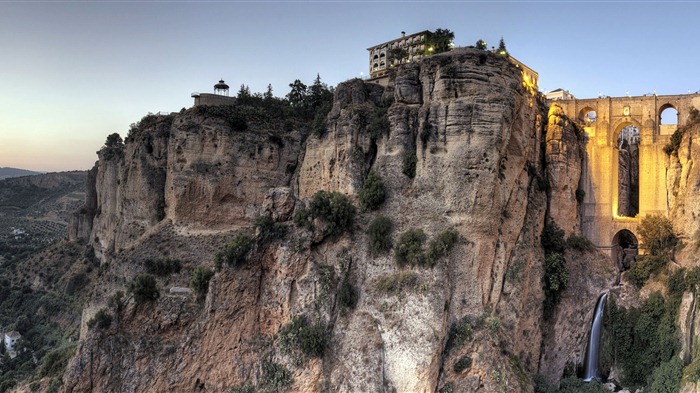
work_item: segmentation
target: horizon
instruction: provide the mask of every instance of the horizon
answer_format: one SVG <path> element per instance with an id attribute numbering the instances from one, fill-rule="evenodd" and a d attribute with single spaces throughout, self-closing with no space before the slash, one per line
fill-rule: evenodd
<path id="1" fill-rule="evenodd" d="M 0 45 L 7 63 L 0 84 L 5 87 L 0 94 L 0 166 L 50 172 L 91 169 L 97 159 L 96 152 L 109 134 L 116 132 L 125 137 L 130 125 L 150 112 L 175 112 L 192 106 L 191 92 L 211 92 L 218 79 L 224 79 L 234 94 L 243 83 L 253 92 L 264 92 L 269 82 L 276 97 L 284 97 L 295 78 L 309 85 L 318 73 L 328 86 L 369 74 L 367 48 L 414 32 L 447 28 L 455 33 L 455 45 L 464 48 L 483 38 L 490 49 L 503 37 L 510 53 L 540 74 L 539 91 L 568 90 L 579 99 L 605 97 L 694 94 L 700 87 L 694 76 L 694 64 L 700 62 L 700 52 L 689 43 L 700 31 L 693 18 L 700 9 L 699 3 L 501 2 L 316 2 L 278 2 L 261 3 L 239 2 L 217 3 L 66 3 L 3 3 L 0 7 Z"/>

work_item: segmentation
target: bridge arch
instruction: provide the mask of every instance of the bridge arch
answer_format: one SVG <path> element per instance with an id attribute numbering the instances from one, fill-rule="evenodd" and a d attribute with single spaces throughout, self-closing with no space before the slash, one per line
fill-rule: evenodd
<path id="1" fill-rule="evenodd" d="M 671 125 L 678 126 L 680 118 L 680 113 L 675 105 L 669 103 L 665 103 L 659 107 L 658 116 L 658 124 L 663 125 Z"/>
<path id="2" fill-rule="evenodd" d="M 612 241 L 611 254 L 612 259 L 616 263 L 619 270 L 623 271 L 631 268 L 635 261 L 638 254 L 639 242 L 637 236 L 629 229 L 621 229 L 613 237 Z"/>
<path id="3" fill-rule="evenodd" d="M 595 109 L 590 106 L 586 106 L 580 110 L 577 117 L 578 121 L 585 126 L 589 126 L 595 124 L 597 117 L 597 113 Z"/>

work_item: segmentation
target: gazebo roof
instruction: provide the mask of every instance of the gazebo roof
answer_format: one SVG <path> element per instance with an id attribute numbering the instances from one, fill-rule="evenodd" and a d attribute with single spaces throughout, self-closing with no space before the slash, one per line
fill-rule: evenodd
<path id="1" fill-rule="evenodd" d="M 226 84 L 222 78 L 218 83 L 214 85 L 214 88 L 218 90 L 220 89 L 224 90 L 229 89 L 229 85 Z"/>

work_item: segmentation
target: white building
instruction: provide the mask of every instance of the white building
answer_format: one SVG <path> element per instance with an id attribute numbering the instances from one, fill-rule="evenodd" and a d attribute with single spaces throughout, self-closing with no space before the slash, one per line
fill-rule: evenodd
<path id="1" fill-rule="evenodd" d="M 22 337 L 20 333 L 16 331 L 11 331 L 4 334 L 4 340 L 5 348 L 10 352 L 14 352 L 15 348 L 14 347 L 19 339 Z"/>
<path id="2" fill-rule="evenodd" d="M 571 100 L 576 98 L 568 91 L 560 88 L 559 88 L 545 94 L 546 99 L 549 100 Z"/>

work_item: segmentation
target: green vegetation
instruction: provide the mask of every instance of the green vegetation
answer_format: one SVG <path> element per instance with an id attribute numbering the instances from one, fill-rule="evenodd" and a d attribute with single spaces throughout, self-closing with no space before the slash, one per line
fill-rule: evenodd
<path id="1" fill-rule="evenodd" d="M 326 228 L 323 235 L 337 237 L 341 235 L 345 232 L 351 230 L 356 210 L 348 198 L 348 197 L 337 192 L 329 192 L 321 190 L 315 193 L 311 200 L 308 212 L 298 211 L 294 219 L 298 226 L 304 226 L 313 225 L 309 220 L 315 218 L 321 218 L 326 224 Z"/>
<path id="2" fill-rule="evenodd" d="M 265 216 L 260 216 L 255 220 L 254 225 L 255 226 L 258 238 L 261 242 L 265 242 L 277 239 L 283 239 L 287 232 L 287 226 L 281 223 L 273 221 L 271 217 Z"/>
<path id="3" fill-rule="evenodd" d="M 160 295 L 155 277 L 147 273 L 140 273 L 129 285 L 129 292 L 133 294 L 134 299 L 137 305 L 157 300 Z"/>
<path id="4" fill-rule="evenodd" d="M 566 240 L 566 247 L 570 249 L 574 249 L 580 251 L 594 251 L 595 247 L 589 239 L 585 237 L 577 235 L 572 233 Z"/>
<path id="5" fill-rule="evenodd" d="M 540 239 L 545 252 L 544 267 L 544 272 L 542 280 L 545 297 L 543 304 L 543 313 L 545 319 L 550 319 L 554 314 L 555 308 L 560 299 L 560 294 L 566 287 L 568 283 L 569 274 L 565 259 L 563 254 L 567 245 L 564 239 L 564 231 L 559 228 L 554 221 L 548 221 L 544 227 Z"/>
<path id="6" fill-rule="evenodd" d="M 615 355 L 615 361 L 622 370 L 622 383 L 626 386 L 640 386 L 650 384 L 648 378 L 652 370 L 675 358 L 680 347 L 679 342 L 679 333 L 675 322 L 677 318 L 680 296 L 675 296 L 666 301 L 659 292 L 654 292 L 642 304 L 639 308 L 618 308 L 614 299 L 609 302 L 609 321 L 606 330 L 612 332 L 612 351 Z M 665 385 L 669 378 L 669 369 L 673 368 L 673 364 L 668 364 L 658 371 L 658 379 L 657 386 Z"/>
<path id="7" fill-rule="evenodd" d="M 378 174 L 374 171 L 370 171 L 363 185 L 358 194 L 359 200 L 364 210 L 376 210 L 384 201 L 386 197 L 386 192 L 382 181 Z"/>
<path id="8" fill-rule="evenodd" d="M 325 352 L 327 343 L 328 329 L 327 325 L 319 320 L 314 323 L 309 322 L 305 315 L 297 315 L 288 323 L 280 329 L 279 334 L 280 344 L 282 349 L 287 352 L 298 351 L 309 357 L 322 358 Z"/>
<path id="9" fill-rule="evenodd" d="M 448 51 L 452 49 L 454 37 L 454 33 L 447 29 L 438 28 L 433 32 L 428 32 L 425 38 L 425 55 L 427 56 Z"/>
<path id="10" fill-rule="evenodd" d="M 263 393 L 276 393 L 284 391 L 287 386 L 292 382 L 292 378 L 291 374 L 287 368 L 280 364 L 269 360 L 264 360 L 262 364 L 262 380 L 259 387 L 259 391 Z"/>
<path id="11" fill-rule="evenodd" d="M 44 357 L 41 365 L 38 371 L 38 375 L 41 377 L 61 377 L 63 374 L 70 359 L 75 354 L 76 346 L 75 344 L 71 344 L 49 351 Z"/>
<path id="12" fill-rule="evenodd" d="M 651 254 L 655 255 L 668 254 L 678 243 L 678 239 L 673 230 L 672 222 L 666 217 L 659 215 L 650 215 L 643 218 L 640 223 L 638 230 L 642 241 Z"/>
<path id="13" fill-rule="evenodd" d="M 395 258 L 399 266 L 412 265 L 423 265 L 425 262 L 423 244 L 426 240 L 426 236 L 422 229 L 409 229 L 409 230 L 401 234 L 397 242 L 395 249 Z"/>
<path id="14" fill-rule="evenodd" d="M 121 137 L 117 132 L 112 134 L 108 135 L 104 146 L 100 150 L 101 155 L 105 160 L 109 160 L 117 158 L 123 158 L 124 154 L 124 143 Z"/>
<path id="15" fill-rule="evenodd" d="M 387 114 L 388 109 L 388 105 L 381 105 L 375 108 L 371 118 L 368 125 L 368 129 L 370 136 L 372 140 L 376 141 L 388 135 L 390 130 L 390 123 Z"/>
<path id="16" fill-rule="evenodd" d="M 229 243 L 224 246 L 223 250 L 219 251 L 215 256 L 215 265 L 217 269 L 220 269 L 224 263 L 235 268 L 241 267 L 246 262 L 248 254 L 252 248 L 252 241 L 250 237 L 244 234 L 239 234 Z"/>
<path id="17" fill-rule="evenodd" d="M 182 263 L 179 260 L 167 258 L 169 259 L 159 259 L 155 260 L 151 259 L 144 260 L 144 266 L 147 272 L 154 275 L 158 276 L 163 277 L 180 272 Z"/>
<path id="18" fill-rule="evenodd" d="M 0 326 L 4 327 L 7 331 L 16 330 L 22 335 L 22 339 L 16 344 L 17 355 L 13 360 L 6 356 L 0 356 L 0 392 L 6 391 L 34 374 L 38 364 L 43 364 L 47 355 L 58 348 L 62 348 L 67 345 L 67 338 L 79 326 L 80 316 L 80 309 L 73 298 L 64 294 L 35 290 L 28 286 L 13 286 L 8 279 L 0 278 Z M 56 369 L 56 354 L 52 354 L 50 362 L 52 366 L 45 370 Z M 4 345 L 0 343 L 0 354 L 4 353 Z"/>
<path id="19" fill-rule="evenodd" d="M 560 388 L 558 389 L 555 387 L 548 384 L 542 376 L 536 375 L 533 379 L 535 383 L 534 393 L 610 393 L 610 391 L 597 381 L 585 382 L 575 376 L 570 376 L 565 378 L 560 381 Z"/>
<path id="20" fill-rule="evenodd" d="M 346 273 L 341 283 L 337 296 L 338 301 L 341 306 L 347 309 L 354 309 L 357 303 L 358 299 L 358 292 L 356 288 L 352 285 L 349 279 L 349 274 Z"/>
<path id="21" fill-rule="evenodd" d="M 390 295 L 398 295 L 408 291 L 415 291 L 419 289 L 419 279 L 416 273 L 409 271 L 401 271 L 380 276 L 375 281 L 374 286 L 377 291 L 383 294 Z"/>
<path id="22" fill-rule="evenodd" d="M 474 330 L 476 327 L 474 322 L 470 316 L 465 316 L 451 324 L 444 352 L 448 354 L 451 349 L 460 347 L 474 338 Z M 483 326 L 484 317 L 477 321 L 478 328 Z"/>
<path id="23" fill-rule="evenodd" d="M 509 57 L 509 54 L 506 48 L 505 43 L 503 37 L 501 37 L 497 51 L 498 54 L 504 57 Z"/>
<path id="24" fill-rule="evenodd" d="M 457 242 L 459 238 L 459 233 L 455 230 L 446 230 L 441 232 L 433 239 L 429 243 L 427 252 L 423 250 L 423 244 L 426 240 L 426 236 L 422 229 L 410 229 L 402 234 L 399 238 L 395 248 L 395 258 L 400 267 L 408 264 L 413 266 L 434 267 L 438 260 L 446 256 Z"/>
<path id="25" fill-rule="evenodd" d="M 657 393 L 678 392 L 680 389 L 680 385 L 683 373 L 683 366 L 682 362 L 678 357 L 674 356 L 668 361 L 661 363 L 652 373 L 648 393 Z"/>
<path id="26" fill-rule="evenodd" d="M 486 50 L 487 49 L 487 45 L 485 41 L 482 39 L 480 39 L 476 42 L 475 47 L 478 49 L 482 50 Z"/>
<path id="27" fill-rule="evenodd" d="M 414 178 L 416 174 L 417 156 L 415 151 L 412 151 L 405 154 L 402 161 L 402 173 L 410 178 Z"/>
<path id="28" fill-rule="evenodd" d="M 109 313 L 107 309 L 101 308 L 95 315 L 94 317 L 90 319 L 87 323 L 88 328 L 96 327 L 99 329 L 106 329 L 110 327 L 112 323 L 112 317 Z"/>
<path id="29" fill-rule="evenodd" d="M 435 266 L 438 260 L 444 257 L 448 254 L 459 239 L 459 233 L 455 230 L 446 230 L 439 233 L 436 238 L 431 240 L 429 243 L 426 255 L 426 262 L 429 267 Z"/>
<path id="30" fill-rule="evenodd" d="M 190 280 L 189 285 L 194 291 L 199 301 L 203 301 L 205 299 L 208 292 L 209 284 L 210 279 L 214 276 L 214 271 L 206 267 L 198 266 L 192 273 Z"/>
<path id="31" fill-rule="evenodd" d="M 466 355 L 457 360 L 454 365 L 453 368 L 456 373 L 460 373 L 465 370 L 470 368 L 472 364 L 472 358 Z"/>
<path id="32" fill-rule="evenodd" d="M 673 231 L 672 224 L 668 218 L 658 215 L 651 215 L 643 218 L 640 223 L 638 230 L 641 238 L 644 244 L 649 251 L 649 254 L 638 257 L 634 265 L 626 275 L 626 279 L 639 288 L 641 288 L 653 275 L 657 274 L 671 261 L 674 247 L 678 244 L 678 239 Z"/>
<path id="33" fill-rule="evenodd" d="M 234 386 L 230 389 L 228 393 L 255 393 L 255 389 L 253 385 L 248 383 L 241 383 Z"/>
<path id="34" fill-rule="evenodd" d="M 369 239 L 369 251 L 376 254 L 387 252 L 392 248 L 391 232 L 393 227 L 392 221 L 387 217 L 381 215 L 374 218 L 370 223 L 367 230 L 367 234 Z"/>

